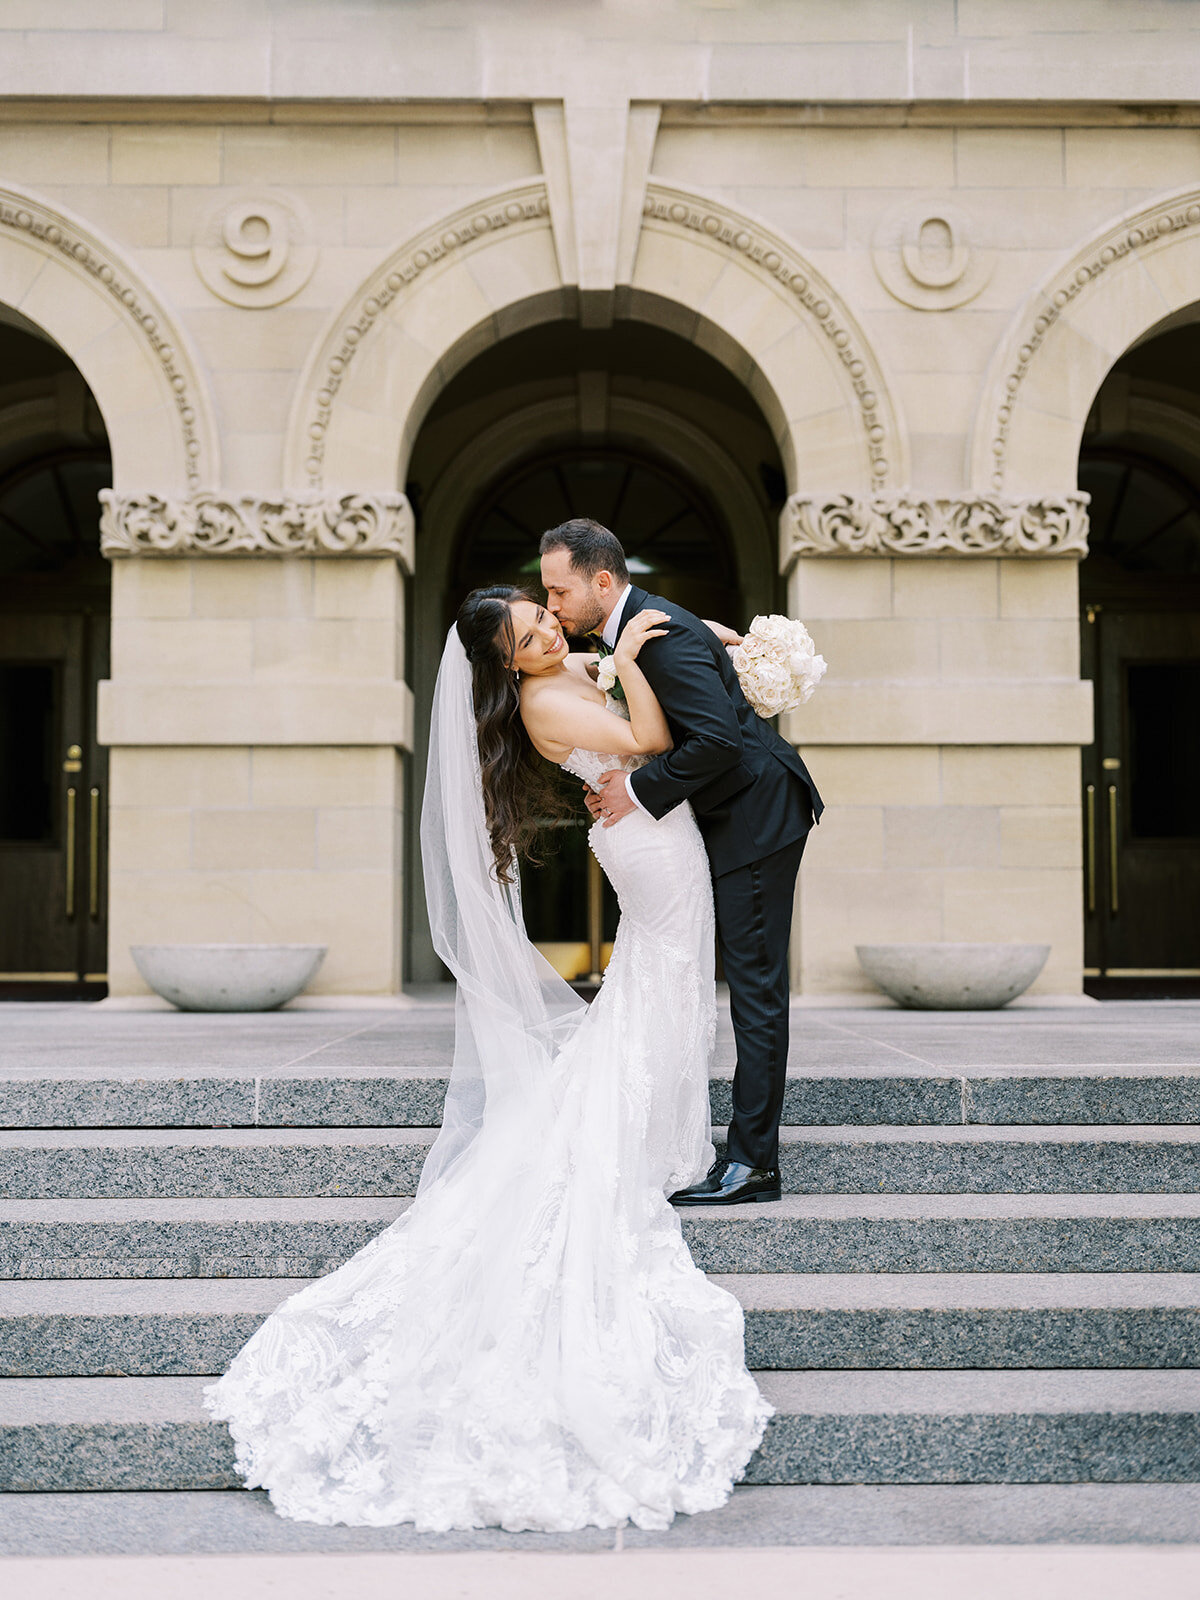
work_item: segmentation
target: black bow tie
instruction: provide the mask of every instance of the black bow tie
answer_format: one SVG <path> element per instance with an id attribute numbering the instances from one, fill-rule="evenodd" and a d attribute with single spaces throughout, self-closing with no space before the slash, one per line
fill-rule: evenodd
<path id="1" fill-rule="evenodd" d="M 598 653 L 602 656 L 612 655 L 613 651 L 604 639 L 602 633 L 594 633 L 589 636 L 595 640 Z"/>

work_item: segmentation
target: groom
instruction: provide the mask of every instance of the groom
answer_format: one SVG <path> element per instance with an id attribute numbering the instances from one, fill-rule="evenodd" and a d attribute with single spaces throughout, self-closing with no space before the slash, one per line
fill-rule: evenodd
<path id="1" fill-rule="evenodd" d="M 704 623 L 681 607 L 630 585 L 622 546 L 610 531 L 589 519 L 572 519 L 542 535 L 541 572 L 549 607 L 569 636 L 597 635 L 602 650 L 612 651 L 628 618 L 647 608 L 660 608 L 671 617 L 667 634 L 644 645 L 637 662 L 661 702 L 674 746 L 632 773 L 612 769 L 599 780 L 600 793 L 587 795 L 589 810 L 607 826 L 616 825 L 637 807 L 659 820 L 684 800 L 690 801 L 711 863 L 719 947 L 728 984 L 737 1055 L 726 1157 L 715 1162 L 704 1180 L 671 1196 L 675 1205 L 718 1205 L 780 1198 L 778 1147 L 788 1048 L 788 948 L 795 883 L 808 832 L 821 814 L 822 802 L 800 756 L 747 703 L 726 649 Z"/>

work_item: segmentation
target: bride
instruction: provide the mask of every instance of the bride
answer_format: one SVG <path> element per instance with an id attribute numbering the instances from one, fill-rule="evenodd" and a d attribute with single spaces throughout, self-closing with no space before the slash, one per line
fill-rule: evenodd
<path id="1" fill-rule="evenodd" d="M 670 744 L 666 721 L 636 659 L 670 619 L 661 611 L 641 612 L 624 627 L 614 657 L 629 719 L 590 679 L 587 658 L 570 654 L 557 620 L 521 590 L 493 586 L 469 595 L 448 637 L 436 685 L 421 832 L 426 892 L 435 947 L 457 981 L 455 1054 L 441 1131 L 425 1164 L 413 1207 L 341 1268 L 290 1297 L 260 1328 L 205 1397 L 211 1412 L 228 1423 L 246 1485 L 265 1487 L 282 1515 L 315 1523 L 558 1531 L 631 1522 L 649 1530 L 724 1503 L 759 1443 L 771 1410 L 745 1367 L 741 1305 L 694 1267 L 666 1194 L 697 1179 L 710 1165 L 708 1070 L 715 1024 L 713 903 L 708 858 L 686 802 L 658 822 L 638 810 L 611 829 L 593 825 L 588 840 L 617 893 L 622 916 L 604 984 L 589 1008 L 545 962 L 524 933 L 516 872 L 548 796 L 539 754 L 588 783 L 616 765 L 630 769 Z"/>

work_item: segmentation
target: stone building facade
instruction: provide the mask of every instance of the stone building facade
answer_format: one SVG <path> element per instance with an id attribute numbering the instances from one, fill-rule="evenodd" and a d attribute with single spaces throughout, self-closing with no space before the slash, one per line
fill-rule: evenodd
<path id="1" fill-rule="evenodd" d="M 801 874 L 792 951 L 797 989 L 810 996 L 867 992 L 853 947 L 883 940 L 1035 940 L 1053 946 L 1040 991 L 1078 993 L 1086 969 L 1114 973 L 1200 971 L 1200 361 L 1200 6 L 1191 0 L 862 0 L 663 0 L 663 4 L 339 0 L 10 0 L 0 11 L 0 757 L 9 769 L 0 851 L 6 981 L 106 981 L 118 996 L 144 992 L 129 953 L 135 943 L 264 940 L 329 944 L 317 990 L 383 996 L 439 975 L 422 924 L 416 838 L 426 715 L 441 640 L 457 600 L 473 582 L 529 571 L 538 528 L 569 513 L 611 518 L 652 587 L 735 623 L 772 608 L 804 617 L 831 666 L 825 686 L 789 724 L 830 804 Z M 596 964 L 579 830 L 527 895 L 536 934 L 567 971 Z"/>

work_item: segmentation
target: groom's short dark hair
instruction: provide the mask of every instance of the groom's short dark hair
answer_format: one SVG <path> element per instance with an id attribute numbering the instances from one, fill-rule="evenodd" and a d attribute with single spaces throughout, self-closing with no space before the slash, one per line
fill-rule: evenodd
<path id="1" fill-rule="evenodd" d="M 569 552 L 571 569 L 592 580 L 600 571 L 607 571 L 618 580 L 628 581 L 628 572 L 624 552 L 620 542 L 613 533 L 598 522 L 585 518 L 574 518 L 546 531 L 540 539 L 539 553 L 543 555 L 558 549 L 565 549 Z"/>

